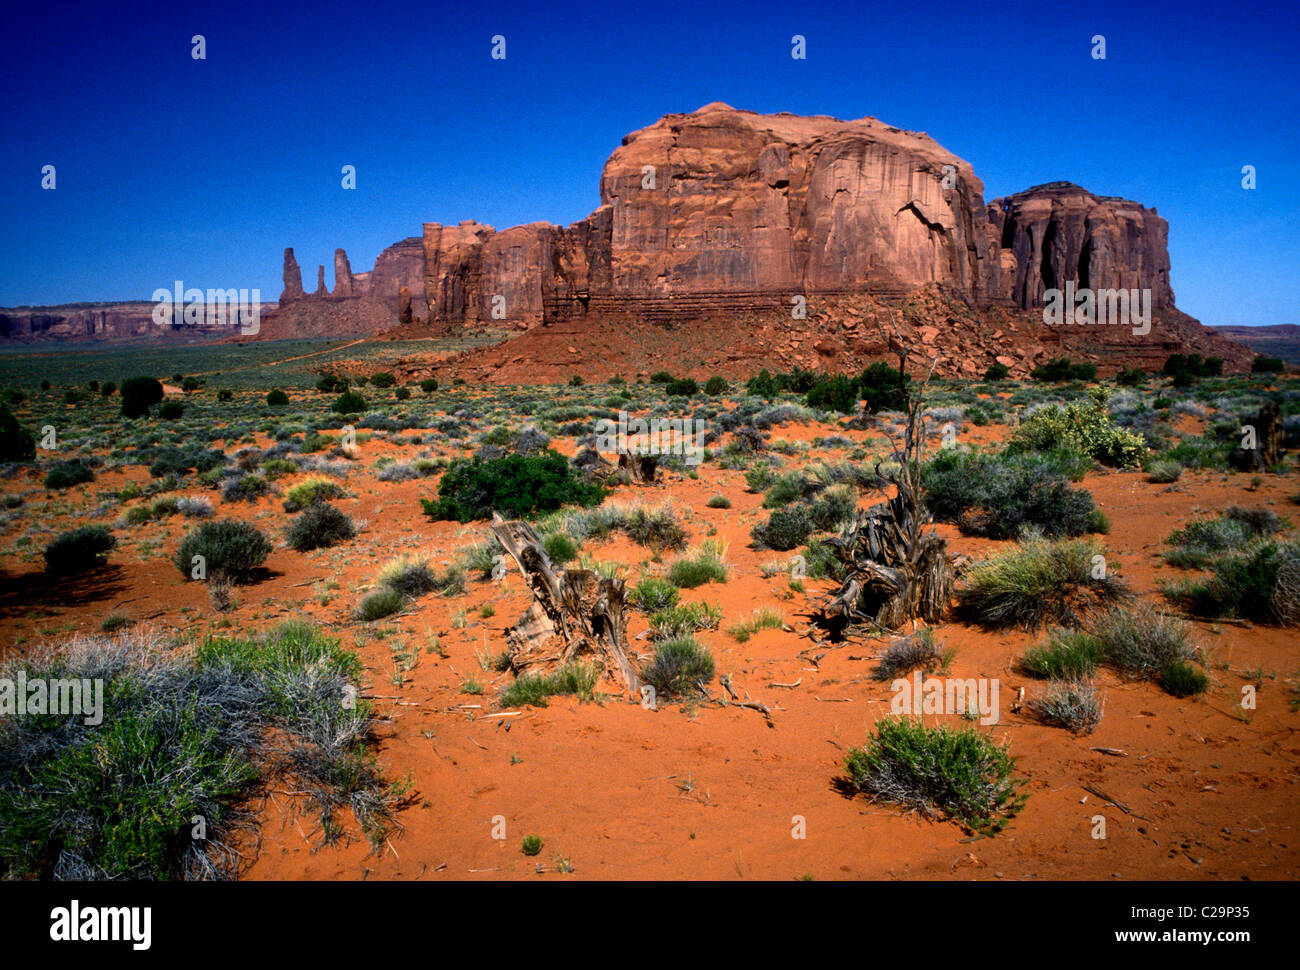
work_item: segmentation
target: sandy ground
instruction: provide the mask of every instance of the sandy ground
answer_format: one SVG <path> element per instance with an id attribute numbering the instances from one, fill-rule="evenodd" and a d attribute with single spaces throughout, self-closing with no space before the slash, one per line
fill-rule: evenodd
<path id="1" fill-rule="evenodd" d="M 310 819 L 285 814 L 285 794 L 264 803 L 262 845 L 247 877 L 255 879 L 863 879 L 1283 879 L 1300 874 L 1299 716 L 1288 705 L 1300 665 L 1293 631 L 1237 624 L 1195 624 L 1196 641 L 1213 651 L 1211 691 L 1197 699 L 1177 700 L 1150 683 L 1126 683 L 1104 671 L 1105 717 L 1095 733 L 1081 738 L 1009 710 L 1021 686 L 1032 696 L 1044 686 L 1016 672 L 1013 661 L 1041 635 L 987 632 L 952 621 L 938 627 L 939 638 L 956 652 L 950 676 L 999 678 L 1002 718 L 988 730 L 1009 747 L 1029 781 L 1027 806 L 1002 833 L 990 839 L 841 793 L 842 758 L 889 709 L 890 689 L 869 676 L 884 640 L 818 646 L 808 637 L 805 613 L 832 584 L 808 581 L 806 595 L 790 591 L 785 573 L 763 579 L 762 565 L 792 555 L 750 548 L 749 530 L 765 513 L 739 473 L 707 464 L 697 481 L 671 474 L 665 484 L 617 490 L 611 501 L 674 502 L 686 516 L 693 546 L 715 533 L 728 543 L 729 581 L 683 592 L 683 600 L 721 604 L 722 627 L 699 635 L 740 691 L 773 709 L 771 726 L 757 711 L 708 703 L 646 710 L 604 683 L 605 699 L 590 704 L 563 698 L 504 717 L 494 698 L 512 676 L 483 670 L 477 658 L 503 650 L 505 629 L 525 610 L 529 596 L 514 568 L 501 584 L 473 579 L 464 597 L 424 596 L 402 615 L 375 625 L 393 632 L 380 641 L 350 614 L 385 560 L 412 551 L 444 564 L 487 534 L 484 526 L 428 521 L 417 500 L 436 494 L 436 480 L 388 484 L 361 473 L 345 482 L 353 496 L 335 504 L 368 527 L 349 544 L 304 555 L 282 546 L 269 557 L 269 577 L 239 591 L 233 627 L 254 631 L 288 618 L 309 618 L 357 648 L 371 672 L 370 692 L 382 717 L 378 759 L 388 778 L 411 777 L 416 794 L 399 817 L 403 829 L 376 853 L 356 832 L 346 845 L 315 850 Z M 187 524 L 175 519 L 132 529 L 107 570 L 91 579 L 50 585 L 37 565 L 5 555 L 0 640 L 10 651 L 75 631 L 93 632 L 112 610 L 161 628 L 201 636 L 221 620 L 202 585 L 184 581 L 170 559 Z M 1158 580 L 1178 573 L 1158 560 L 1166 535 L 1190 519 L 1240 503 L 1294 515 L 1295 480 L 1271 475 L 1254 491 L 1248 476 L 1187 471 L 1175 486 L 1150 484 L 1138 471 L 1091 474 L 1084 483 L 1113 524 L 1105 542 L 1109 566 L 1152 602 Z M 646 549 L 618 536 L 582 547 L 598 559 L 624 563 L 629 581 L 663 569 Z M 763 631 L 742 645 L 724 631 L 762 605 L 782 610 L 789 629 Z M 218 509 L 279 533 L 287 519 L 277 496 Z M 940 526 L 953 551 L 979 558 L 1005 545 Z M 418 662 L 399 687 L 392 680 L 394 639 L 418 649 Z M 148 481 L 145 468 L 101 473 L 94 490 Z M 787 424 L 774 437 L 810 439 L 839 429 Z M 632 650 L 649 656 L 645 616 L 632 614 Z M 1243 713 L 1237 706 L 1247 683 L 1258 689 L 1258 710 Z M 527 833 L 545 840 L 540 855 L 528 859 L 518 847 Z M 365 465 L 397 449 L 373 439 L 365 445 Z M 733 501 L 730 510 L 705 507 L 719 491 Z M 39 489 L 39 481 L 14 479 L 6 491 Z M 460 691 L 471 676 L 487 688 L 481 696 Z M 975 443 L 1006 430 L 968 428 Z M 1106 838 L 1093 838 L 1098 814 L 1105 818 Z M 559 856 L 572 863 L 572 874 L 554 872 Z M 446 656 L 423 649 L 436 635 Z"/>

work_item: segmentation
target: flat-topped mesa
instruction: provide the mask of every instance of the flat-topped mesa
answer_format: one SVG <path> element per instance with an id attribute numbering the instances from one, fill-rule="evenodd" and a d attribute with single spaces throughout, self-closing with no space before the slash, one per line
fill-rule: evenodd
<path id="1" fill-rule="evenodd" d="M 348 298 L 357 295 L 354 291 L 354 282 L 348 258 L 345 249 L 339 248 L 335 250 L 334 259 L 335 285 L 332 295 L 335 298 Z"/>
<path id="2" fill-rule="evenodd" d="M 303 290 L 301 272 L 294 255 L 294 251 L 292 247 L 284 249 L 283 264 L 283 291 L 280 297 L 281 304 L 294 300 L 302 299 L 305 295 Z"/>
<path id="3" fill-rule="evenodd" d="M 1027 309 L 1044 305 L 1044 291 L 1073 282 L 1077 288 L 1104 289 L 1151 289 L 1151 309 L 1158 311 L 1174 307 L 1174 297 L 1170 283 L 1170 264 L 1167 246 L 1168 224 L 1154 209 L 1126 199 L 1096 195 L 1070 182 L 1051 182 L 989 203 L 987 216 L 1001 247 L 1012 255 L 1012 274 L 1007 292 L 1016 305 Z"/>
<path id="4" fill-rule="evenodd" d="M 627 135 L 605 165 L 600 184 L 602 206 L 591 217 L 559 234 L 560 266 L 572 271 L 548 292 L 547 315 L 566 316 L 584 310 L 650 312 L 680 301 L 739 311 L 789 305 L 793 297 L 866 291 L 897 295 L 933 283 L 972 303 L 984 303 L 999 291 L 1000 263 L 983 218 L 983 185 L 966 162 L 942 148 L 927 135 L 894 128 L 869 117 L 854 121 L 786 114 L 761 115 L 714 102 L 690 114 L 669 115 L 649 127 Z"/>

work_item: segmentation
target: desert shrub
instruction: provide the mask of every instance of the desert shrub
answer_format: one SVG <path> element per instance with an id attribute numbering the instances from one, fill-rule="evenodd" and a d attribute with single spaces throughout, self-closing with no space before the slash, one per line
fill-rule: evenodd
<path id="1" fill-rule="evenodd" d="M 431 394 L 437 391 L 439 385 L 436 379 L 432 378 L 421 379 L 419 385 L 421 390 L 427 394 Z"/>
<path id="2" fill-rule="evenodd" d="M 945 448 L 924 465 L 922 477 L 926 505 L 938 521 L 957 523 L 964 533 L 1000 538 L 1017 537 L 1026 526 L 1035 526 L 1048 537 L 1077 536 L 1092 530 L 1096 508 L 1090 494 L 1068 484 L 1060 453 L 1045 455 L 1032 453 L 993 455 Z"/>
<path id="3" fill-rule="evenodd" d="M 422 500 L 423 511 L 434 520 L 453 519 L 462 522 L 490 518 L 494 510 L 508 517 L 521 517 L 554 510 L 568 504 L 587 506 L 599 505 L 605 495 L 604 487 L 577 477 L 562 455 L 548 449 L 536 455 L 511 454 L 492 459 L 454 459 L 441 481 L 438 500 Z"/>
<path id="4" fill-rule="evenodd" d="M 946 668 L 951 661 L 952 651 L 946 650 L 937 639 L 932 628 L 925 627 L 910 635 L 897 639 L 890 644 L 872 674 L 878 681 L 889 681 L 916 669 L 928 673 Z"/>
<path id="5" fill-rule="evenodd" d="M 1285 370 L 1285 363 L 1281 358 L 1258 355 L 1253 360 L 1250 369 L 1252 373 L 1283 373 Z"/>
<path id="6" fill-rule="evenodd" d="M 117 390 L 117 386 L 115 382 L 111 381 L 106 381 L 102 386 L 100 392 L 103 397 L 111 397 Z"/>
<path id="7" fill-rule="evenodd" d="M 667 580 L 650 577 L 641 580 L 628 594 L 631 605 L 647 613 L 653 613 L 675 606 L 680 596 L 680 590 Z"/>
<path id="8" fill-rule="evenodd" d="M 35 438 L 14 416 L 7 405 L 0 404 L 0 462 L 21 462 L 34 460 L 35 455 Z"/>
<path id="9" fill-rule="evenodd" d="M 389 561 L 380 571 L 377 583 L 383 588 L 392 589 L 405 598 L 415 598 L 430 592 L 437 592 L 447 595 L 455 595 L 464 591 L 464 571 L 460 565 L 452 565 L 440 572 L 433 569 L 427 559 L 402 556 Z"/>
<path id="10" fill-rule="evenodd" d="M 550 673 L 527 673 L 520 676 L 502 692 L 500 702 L 503 707 L 515 707 L 530 706 L 545 707 L 549 698 L 555 696 L 576 696 L 583 700 L 591 700 L 594 696 L 594 690 L 599 678 L 599 669 L 594 665 L 573 661 Z"/>
<path id="11" fill-rule="evenodd" d="M 731 508 L 732 504 L 730 500 L 727 496 L 721 494 L 717 494 L 709 498 L 706 504 L 708 508 L 723 509 L 727 509 Z"/>
<path id="12" fill-rule="evenodd" d="M 277 388 L 268 392 L 265 399 L 267 405 L 275 407 L 288 405 L 290 403 L 288 395 L 282 390 Z"/>
<path id="13" fill-rule="evenodd" d="M 659 371 L 650 375 L 649 382 L 653 384 L 669 384 L 674 380 L 673 376 L 668 372 L 664 371 Z"/>
<path id="14" fill-rule="evenodd" d="M 770 400 L 778 394 L 780 389 L 776 381 L 765 367 L 758 375 L 749 379 L 746 384 L 746 391 L 749 395 Z"/>
<path id="15" fill-rule="evenodd" d="M 1157 459 L 1150 462 L 1146 468 L 1149 481 L 1159 484 L 1167 484 L 1175 482 L 1179 479 L 1183 471 L 1183 467 L 1178 461 L 1163 459 Z"/>
<path id="16" fill-rule="evenodd" d="M 715 671 L 715 663 L 708 650 L 689 637 L 665 641 L 658 644 L 654 658 L 641 669 L 641 679 L 653 686 L 658 695 L 665 697 L 684 697 L 704 692 L 703 684 L 711 680 Z"/>
<path id="17" fill-rule="evenodd" d="M 743 643 L 747 642 L 753 635 L 766 629 L 781 629 L 785 623 L 785 618 L 779 611 L 769 608 L 761 608 L 754 610 L 750 617 L 735 624 L 728 629 L 728 633 L 738 642 Z"/>
<path id="18" fill-rule="evenodd" d="M 772 512 L 767 521 L 756 525 L 751 529 L 751 536 L 757 545 L 779 551 L 787 551 L 805 543 L 814 528 L 809 509 L 801 504 L 785 508 L 779 508 Z"/>
<path id="19" fill-rule="evenodd" d="M 727 578 L 727 569 L 716 546 L 707 545 L 696 554 L 676 560 L 669 568 L 668 581 L 679 588 L 695 588 L 709 582 L 725 582 Z"/>
<path id="20" fill-rule="evenodd" d="M 983 380 L 987 382 L 999 382 L 1007 379 L 1010 372 L 1008 366 L 996 362 L 988 367 L 984 373 Z"/>
<path id="21" fill-rule="evenodd" d="M 1075 380 L 1090 381 L 1096 378 L 1097 370 L 1095 364 L 1085 363 L 1073 363 L 1067 358 L 1056 358 L 1036 367 L 1031 372 L 1031 378 L 1037 381 L 1050 382 L 1062 382 Z"/>
<path id="22" fill-rule="evenodd" d="M 400 593 L 393 589 L 385 587 L 366 595 L 361 601 L 357 610 L 357 618 L 365 622 L 371 622 L 384 618 L 400 611 L 404 604 L 404 599 Z"/>
<path id="23" fill-rule="evenodd" d="M 1275 534 L 1288 525 L 1269 509 L 1248 509 L 1234 505 L 1221 515 L 1210 519 L 1193 520 L 1183 528 L 1172 533 L 1165 542 L 1174 547 L 1163 555 L 1165 560 L 1176 567 L 1198 569 L 1205 568 L 1217 554 L 1231 550 L 1244 548 L 1254 539 Z"/>
<path id="24" fill-rule="evenodd" d="M 1204 672 L 1192 664 L 1185 661 L 1174 661 L 1159 672 L 1158 681 L 1161 687 L 1168 693 L 1176 697 L 1183 698 L 1203 693 L 1208 687 L 1208 677 Z"/>
<path id="25" fill-rule="evenodd" d="M 1213 377 L 1222 375 L 1223 360 L 1215 357 L 1204 358 L 1199 354 L 1173 354 L 1168 357 L 1161 372 L 1175 379 L 1175 386 L 1184 386 L 1197 377 Z"/>
<path id="26" fill-rule="evenodd" d="M 367 404 L 365 397 L 354 391 L 344 391 L 332 404 L 331 409 L 334 413 L 343 414 L 354 414 L 361 413 L 366 408 Z"/>
<path id="27" fill-rule="evenodd" d="M 350 517 L 326 502 L 311 505 L 292 521 L 287 531 L 287 538 L 290 546 L 300 552 L 329 547 L 353 537 L 357 533 Z"/>
<path id="28" fill-rule="evenodd" d="M 1091 678 L 1104 658 L 1103 647 L 1095 635 L 1079 630 L 1058 629 L 1051 632 L 1046 645 L 1031 647 L 1019 660 L 1020 669 L 1034 677 L 1067 681 L 1079 681 Z"/>
<path id="29" fill-rule="evenodd" d="M 409 388 L 404 386 L 402 386 L 395 389 L 394 396 L 397 400 L 403 401 L 408 400 L 411 396 L 411 392 Z"/>
<path id="30" fill-rule="evenodd" d="M 1210 618 L 1229 616 L 1263 623 L 1294 624 L 1300 612 L 1300 589 L 1297 585 L 1297 574 L 1300 570 L 1300 545 L 1261 539 L 1249 544 L 1244 550 L 1216 555 L 1208 563 L 1210 577 L 1167 585 L 1162 591 L 1167 598 L 1195 615 Z"/>
<path id="31" fill-rule="evenodd" d="M 541 543 L 552 563 L 558 565 L 563 565 L 577 558 L 579 552 L 577 543 L 569 536 L 562 532 L 556 532 L 546 535 Z"/>
<path id="32" fill-rule="evenodd" d="M 806 406 L 826 410 L 832 410 L 844 414 L 851 414 L 856 411 L 860 400 L 860 383 L 844 375 L 830 375 L 819 378 L 806 394 L 804 399 Z"/>
<path id="33" fill-rule="evenodd" d="M 818 539 L 812 539 L 803 550 L 804 573 L 807 578 L 816 580 L 827 578 L 838 581 L 845 577 L 845 566 L 836 555 L 833 546 Z"/>
<path id="34" fill-rule="evenodd" d="M 317 503 L 344 497 L 346 493 L 342 486 L 330 479 L 320 476 L 311 476 L 289 488 L 284 501 L 284 509 L 289 512 L 297 512 Z"/>
<path id="35" fill-rule="evenodd" d="M 945 726 L 926 727 L 923 723 L 902 718 L 886 718 L 876 723 L 875 733 L 865 748 L 851 748 L 844 762 L 850 787 L 878 800 L 898 805 L 930 817 L 948 817 L 975 831 L 994 833 L 1022 807 L 1026 796 L 1019 791 L 1025 782 L 1013 777 L 1014 760 L 988 737 L 972 728 L 952 729 Z"/>
<path id="36" fill-rule="evenodd" d="M 95 476 L 91 468 L 78 459 L 72 459 L 67 461 L 58 462 L 49 469 L 44 480 L 44 486 L 48 489 L 63 489 L 94 480 Z"/>
<path id="37" fill-rule="evenodd" d="M 721 609 L 705 603 L 674 604 L 653 614 L 650 619 L 650 635 L 653 640 L 658 641 L 678 639 L 691 636 L 701 630 L 717 628 L 721 620 Z"/>
<path id="38" fill-rule="evenodd" d="M 1033 630 L 1048 623 L 1077 627 L 1088 614 L 1130 596 L 1126 586 L 1104 568 L 1100 578 L 1093 578 L 1094 558 L 1101 555 L 1099 546 L 1088 539 L 1054 541 L 1034 540 L 1024 543 L 1017 548 L 976 565 L 967 573 L 967 584 L 958 591 L 959 611 L 989 629 L 1016 627 Z"/>
<path id="39" fill-rule="evenodd" d="M 379 372 L 370 376 L 370 383 L 377 388 L 384 389 L 394 386 L 396 383 L 396 378 L 391 372 Z"/>
<path id="40" fill-rule="evenodd" d="M 221 486 L 221 494 L 224 501 L 232 502 L 239 501 L 254 501 L 269 492 L 271 488 L 270 484 L 262 476 L 254 474 L 246 474 L 237 477 L 224 480 Z"/>
<path id="41" fill-rule="evenodd" d="M 666 394 L 670 396 L 683 396 L 688 397 L 693 396 L 699 392 L 699 386 L 695 380 L 691 378 L 682 378 L 680 379 L 675 379 L 666 384 L 664 389 Z"/>
<path id="42" fill-rule="evenodd" d="M 236 582 L 247 581 L 262 564 L 273 549 L 271 544 L 259 530 L 250 524 L 234 520 L 219 520 L 205 523 L 185 535 L 178 550 L 175 562 L 183 577 L 191 578 L 195 556 L 202 556 L 207 577 L 222 576 Z"/>
<path id="43" fill-rule="evenodd" d="M 1126 387 L 1135 387 L 1140 386 L 1145 383 L 1147 376 L 1146 372 L 1138 367 L 1122 369 L 1115 377 L 1115 381 L 1119 386 Z"/>
<path id="44" fill-rule="evenodd" d="M 106 526 L 83 526 L 61 534 L 46 546 L 43 553 L 47 572 L 57 575 L 70 575 L 86 572 L 106 564 L 106 554 L 116 546 L 116 540 Z"/>
<path id="45" fill-rule="evenodd" d="M 221 451 L 213 449 L 209 450 L 194 446 L 183 448 L 169 446 L 158 449 L 149 469 L 151 477 L 162 478 L 169 475 L 182 476 L 194 471 L 202 472 L 221 467 L 225 462 L 225 456 Z"/>
<path id="46" fill-rule="evenodd" d="M 1013 433 L 1008 443 L 1010 452 L 1027 451 L 1049 452 L 1063 447 L 1111 466 L 1130 467 L 1138 465 L 1148 449 L 1141 437 L 1115 425 L 1106 407 L 1107 396 L 1104 389 L 1094 388 L 1090 393 L 1088 401 L 1071 401 L 1064 409 L 1054 405 L 1035 411 Z"/>
<path id="47" fill-rule="evenodd" d="M 217 398 L 218 402 L 230 402 L 233 398 L 233 391 L 229 389 L 220 389 L 217 394 Z"/>
<path id="48" fill-rule="evenodd" d="M 866 410 L 872 412 L 905 410 L 908 402 L 907 384 L 912 379 L 889 365 L 882 362 L 869 364 L 859 379 L 859 393 L 866 402 Z"/>
<path id="49" fill-rule="evenodd" d="M 172 421 L 177 421 L 182 418 L 186 407 L 181 402 L 175 401 L 166 401 L 160 406 L 158 414 L 161 420 Z"/>
<path id="50" fill-rule="evenodd" d="M 686 530 L 671 506 L 666 504 L 659 508 L 651 510 L 641 506 L 634 506 L 623 515 L 622 528 L 633 541 L 657 551 L 678 549 L 686 545 Z"/>
<path id="51" fill-rule="evenodd" d="M 162 401 L 164 394 L 162 385 L 157 379 L 150 377 L 133 377 L 123 381 L 120 388 L 121 404 L 121 412 L 125 417 L 133 419 L 147 415 L 151 406 Z"/>
<path id="52" fill-rule="evenodd" d="M 804 496 L 805 492 L 805 479 L 798 471 L 791 471 L 783 474 L 772 480 L 766 488 L 763 503 L 763 508 L 781 508 Z"/>
<path id="53" fill-rule="evenodd" d="M 1051 684 L 1045 694 L 1030 699 L 1028 706 L 1031 712 L 1045 723 L 1065 728 L 1077 734 L 1090 734 L 1100 722 L 1102 717 L 1102 705 L 1096 688 L 1088 682 L 1079 680 L 1058 680 Z"/>
<path id="54" fill-rule="evenodd" d="M 27 675 L 101 680 L 113 716 L 89 726 L 80 716 L 21 715 L 11 720 L 0 738 L 0 875 L 11 879 L 144 880 L 233 878 L 239 874 L 239 854 L 231 848 L 250 834 L 257 817 L 243 807 L 267 781 L 290 775 L 324 828 L 340 830 L 334 813 L 350 804 L 366 834 L 380 842 L 391 821 L 393 799 L 364 756 L 372 721 L 367 705 L 344 710 L 337 700 L 361 673 L 354 657 L 306 627 L 288 626 L 255 640 L 208 640 L 194 654 L 174 653 L 144 632 L 74 641 L 37 659 Z M 208 827 L 204 841 L 190 837 L 194 816 L 203 817 Z"/>
<path id="55" fill-rule="evenodd" d="M 727 392 L 729 388 L 728 382 L 720 376 L 713 376 L 708 379 L 703 388 L 705 393 L 710 396 L 717 396 Z"/>
<path id="56" fill-rule="evenodd" d="M 1176 619 L 1144 605 L 1133 608 L 1114 609 L 1099 616 L 1091 626 L 1090 631 L 1098 644 L 1105 664 L 1128 676 L 1150 679 L 1172 663 L 1190 660 L 1197 655 L 1190 642 L 1190 632 L 1187 625 Z"/>

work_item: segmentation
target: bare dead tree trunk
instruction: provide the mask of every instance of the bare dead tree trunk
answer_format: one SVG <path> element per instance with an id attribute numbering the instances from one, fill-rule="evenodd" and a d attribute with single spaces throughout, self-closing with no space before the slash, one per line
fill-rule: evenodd
<path id="1" fill-rule="evenodd" d="M 636 697 L 642 684 L 626 652 L 624 604 L 625 587 L 622 580 L 605 578 L 584 569 L 555 570 L 531 525 L 494 515 L 490 528 L 519 567 L 534 597 L 530 607 L 506 635 L 511 664 L 515 673 L 551 671 L 585 655 L 591 655 L 609 677 L 621 678 L 630 694 Z"/>
<path id="2" fill-rule="evenodd" d="M 922 394 L 919 390 L 911 399 L 901 448 L 894 453 L 900 470 L 884 476 L 877 462 L 876 472 L 896 487 L 897 495 L 856 515 L 845 535 L 831 542 L 847 574 L 839 590 L 830 596 L 817 615 L 817 622 L 835 632 L 868 623 L 887 629 L 898 630 L 906 621 L 918 618 L 931 622 L 941 619 L 953 592 L 955 569 L 944 539 L 934 532 L 922 534 L 924 509 L 921 471 L 925 441 Z M 933 373 L 937 357 L 921 389 Z"/>

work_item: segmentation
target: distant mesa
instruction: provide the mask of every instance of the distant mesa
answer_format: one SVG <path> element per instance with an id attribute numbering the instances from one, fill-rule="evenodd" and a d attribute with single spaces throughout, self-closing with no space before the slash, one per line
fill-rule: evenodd
<path id="1" fill-rule="evenodd" d="M 761 115 L 714 102 L 690 114 L 672 114 L 626 136 L 602 168 L 598 209 L 567 228 L 539 222 L 499 230 L 474 221 L 424 224 L 421 236 L 406 238 L 381 252 L 370 272 L 353 275 L 345 250 L 334 251 L 334 290 L 326 290 L 322 265 L 314 294 L 305 294 L 293 248 L 285 249 L 280 306 L 263 319 L 259 340 L 289 337 L 446 334 L 485 329 L 574 328 L 623 320 L 671 326 L 704 324 L 743 330 L 756 319 L 786 314 L 796 296 L 826 310 L 831 323 L 846 300 L 900 300 L 924 291 L 968 308 L 967 315 L 1037 310 L 1052 287 L 1149 289 L 1158 323 L 1147 337 L 1135 338 L 1126 327 L 1087 328 L 1091 345 L 1140 346 L 1152 362 L 1191 344 L 1225 358 L 1230 369 L 1245 366 L 1251 355 L 1175 309 L 1164 219 L 1135 201 L 1095 195 L 1070 182 L 1051 182 L 985 204 L 982 183 L 969 165 L 923 133 L 901 130 L 872 118 L 844 121 L 823 116 Z M 1040 333 L 1040 351 L 1069 338 Z M 1017 357 L 1017 347 L 997 351 Z"/>

